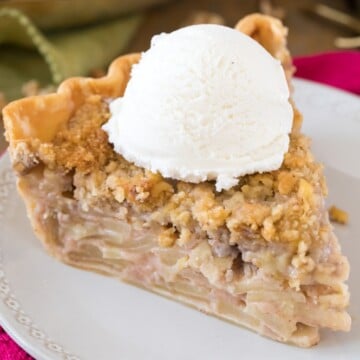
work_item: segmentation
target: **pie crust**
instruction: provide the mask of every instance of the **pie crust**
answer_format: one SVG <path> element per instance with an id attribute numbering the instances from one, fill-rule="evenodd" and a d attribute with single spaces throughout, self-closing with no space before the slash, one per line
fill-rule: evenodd
<path id="1" fill-rule="evenodd" d="M 167 179 L 131 164 L 114 152 L 101 126 L 109 117 L 108 103 L 112 99 L 123 95 L 129 76 L 131 66 L 140 59 L 139 53 L 120 57 L 113 62 L 106 76 L 99 79 L 73 78 L 62 83 L 55 94 L 26 98 L 7 105 L 3 112 L 6 131 L 13 167 L 17 174 L 18 189 L 26 204 L 28 214 L 35 232 L 50 254 L 67 264 L 115 277 L 194 307 L 204 312 L 249 328 L 270 338 L 304 347 L 312 346 L 319 341 L 319 329 L 325 327 L 335 330 L 348 331 L 352 321 L 346 310 L 350 299 L 346 284 L 349 272 L 348 261 L 342 254 L 328 217 L 324 202 L 327 192 L 322 166 L 315 161 L 310 150 L 309 140 L 301 132 L 301 115 L 294 106 L 294 118 L 289 149 L 280 170 L 240 177 L 239 186 L 217 193 L 213 182 L 194 184 Z M 253 14 L 240 21 L 235 28 L 252 36 L 283 64 L 290 85 L 293 68 L 290 55 L 286 47 L 286 30 L 280 21 L 264 15 Z"/>

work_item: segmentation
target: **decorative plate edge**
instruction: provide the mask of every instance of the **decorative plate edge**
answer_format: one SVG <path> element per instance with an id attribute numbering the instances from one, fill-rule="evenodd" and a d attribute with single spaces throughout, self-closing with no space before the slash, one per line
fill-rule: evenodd
<path id="1" fill-rule="evenodd" d="M 79 357 L 65 350 L 64 347 L 53 340 L 43 331 L 38 326 L 24 310 L 22 310 L 21 304 L 12 290 L 10 282 L 7 278 L 3 263 L 3 252 L 0 245 L 0 300 L 11 312 L 15 321 L 27 330 L 28 335 L 35 340 L 40 345 L 65 360 L 80 360 Z M 0 170 L 0 221 L 2 221 L 6 210 L 6 206 L 9 199 L 9 194 L 13 191 L 15 191 L 15 176 L 10 166 L 4 166 L 6 167 Z M 6 154 L 0 159 L 1 163 L 6 161 Z"/>

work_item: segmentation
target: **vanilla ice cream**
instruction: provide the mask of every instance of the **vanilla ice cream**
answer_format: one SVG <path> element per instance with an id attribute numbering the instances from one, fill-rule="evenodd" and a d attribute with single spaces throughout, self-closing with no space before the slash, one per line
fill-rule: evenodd
<path id="1" fill-rule="evenodd" d="M 275 59 L 256 41 L 234 29 L 217 25 L 195 25 L 180 29 L 169 34 L 163 34 L 153 37 L 150 49 L 143 54 L 139 63 L 133 66 L 131 76 L 123 97 L 113 100 L 110 105 L 111 118 L 103 127 L 108 134 L 114 149 L 129 161 L 155 172 L 159 172 L 165 177 L 197 183 L 208 180 L 216 180 L 216 190 L 228 189 L 237 184 L 239 176 L 278 169 L 288 148 L 293 114 L 289 99 L 289 92 L 284 72 L 279 61 Z"/>

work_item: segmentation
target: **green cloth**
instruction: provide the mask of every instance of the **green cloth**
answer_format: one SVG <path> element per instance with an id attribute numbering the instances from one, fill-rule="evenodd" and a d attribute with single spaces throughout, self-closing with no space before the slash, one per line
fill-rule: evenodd
<path id="1" fill-rule="evenodd" d="M 134 33 L 141 19 L 141 15 L 129 15 L 93 25 L 89 25 L 71 29 L 54 31 L 45 34 L 22 12 L 14 8 L 0 8 L 0 92 L 4 92 L 7 100 L 12 100 L 21 96 L 21 88 L 24 83 L 33 79 L 38 80 L 41 85 L 47 85 L 51 83 L 57 84 L 66 78 L 72 76 L 87 76 L 92 69 L 103 68 L 109 64 L 123 50 Z"/>

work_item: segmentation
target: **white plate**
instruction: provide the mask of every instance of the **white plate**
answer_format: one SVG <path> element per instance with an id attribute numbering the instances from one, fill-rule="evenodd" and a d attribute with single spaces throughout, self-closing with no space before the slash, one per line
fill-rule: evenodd
<path id="1" fill-rule="evenodd" d="M 304 130 L 313 138 L 314 152 L 325 163 L 330 192 L 329 201 L 350 212 L 351 221 L 349 225 L 336 227 L 344 252 L 349 258 L 352 269 L 349 283 L 352 294 L 350 312 L 354 320 L 351 333 L 322 332 L 322 342 L 312 349 L 301 349 L 271 341 L 238 327 L 203 314 L 179 304 L 111 279 L 65 266 L 46 255 L 31 230 L 23 205 L 16 192 L 7 154 L 0 161 L 0 252 L 0 323 L 28 352 L 38 359 L 79 359 L 92 360 L 145 359 L 171 360 L 182 359 L 237 359 L 247 355 L 254 359 L 360 359 L 360 292 L 355 280 L 356 276 L 360 276 L 360 224 L 357 220 L 360 213 L 360 101 L 358 97 L 313 83 L 297 80 L 295 98 L 299 107 L 305 115 Z"/>

